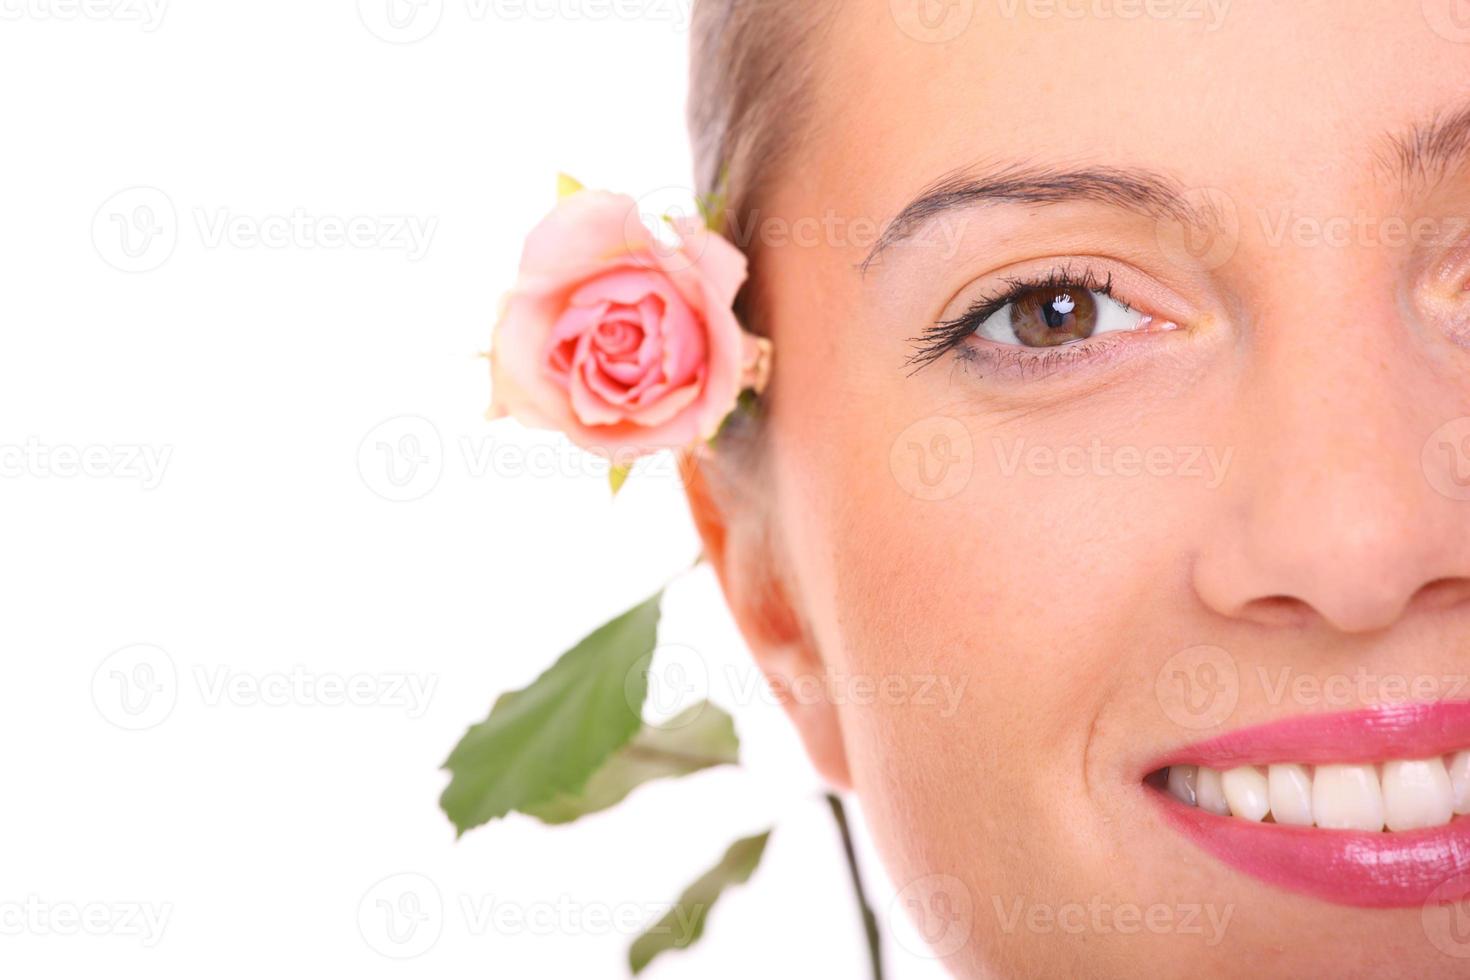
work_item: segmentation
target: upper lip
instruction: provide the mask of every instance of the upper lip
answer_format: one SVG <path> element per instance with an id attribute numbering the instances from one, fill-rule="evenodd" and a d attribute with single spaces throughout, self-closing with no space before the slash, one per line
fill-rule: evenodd
<path id="1" fill-rule="evenodd" d="M 1407 703 L 1377 706 L 1347 712 L 1298 716 L 1240 729 L 1176 748 L 1155 759 L 1144 774 L 1173 765 L 1193 764 L 1223 769 L 1241 765 L 1280 763 L 1326 764 L 1335 763 L 1364 763 L 1395 759 L 1423 759 L 1470 747 L 1470 700 Z"/>

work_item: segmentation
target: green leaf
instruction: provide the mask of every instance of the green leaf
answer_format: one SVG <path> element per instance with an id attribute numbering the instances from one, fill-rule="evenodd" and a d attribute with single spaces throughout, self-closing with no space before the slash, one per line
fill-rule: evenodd
<path id="1" fill-rule="evenodd" d="M 608 478 L 611 491 L 614 496 L 620 491 L 631 473 L 631 467 L 614 465 L 609 469 Z"/>
<path id="2" fill-rule="evenodd" d="M 548 824 L 564 824 L 616 805 L 642 784 L 658 779 L 677 778 L 708 768 L 738 763 L 739 742 L 731 715 L 709 702 L 701 702 L 660 726 L 645 726 L 635 738 L 612 755 L 577 794 L 562 794 L 546 802 L 523 810 Z"/>
<path id="3" fill-rule="evenodd" d="M 655 645 L 662 591 L 590 634 L 525 689 L 500 696 L 486 720 L 470 729 L 443 764 L 453 775 L 439 802 L 460 834 L 509 813 L 547 802 L 560 794 L 578 794 L 605 760 L 639 731 L 647 686 L 646 663 Z"/>
<path id="4" fill-rule="evenodd" d="M 634 975 L 640 973 L 655 957 L 668 950 L 687 948 L 701 938 L 710 909 L 728 886 L 746 883 L 758 865 L 770 835 L 768 831 L 759 835 L 737 841 L 732 844 L 720 861 L 685 890 L 674 907 L 656 924 L 636 939 L 629 951 L 629 964 Z"/>

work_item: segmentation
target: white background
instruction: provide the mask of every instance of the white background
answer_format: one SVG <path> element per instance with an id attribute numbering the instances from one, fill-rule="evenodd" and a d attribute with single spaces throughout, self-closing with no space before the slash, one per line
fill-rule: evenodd
<path id="1" fill-rule="evenodd" d="M 707 571 L 679 577 L 698 551 L 674 478 L 641 474 L 614 504 L 597 469 L 545 435 L 487 423 L 486 346 L 499 295 L 512 280 L 521 237 L 551 206 L 556 171 L 635 195 L 688 184 L 684 121 L 687 0 L 608 5 L 597 0 L 421 0 L 395 30 L 384 1 L 0 0 L 0 114 L 7 142 L 0 196 L 0 595 L 7 625 L 0 720 L 4 836 L 0 838 L 0 970 L 7 976 L 618 977 L 631 938 L 735 837 L 779 826 L 757 877 L 719 902 L 702 945 L 656 962 L 650 977 L 864 976 L 862 936 L 820 787 L 783 716 L 759 685 Z M 693 684 L 735 712 L 749 765 L 646 788 L 617 810 L 558 830 L 516 816 L 456 840 L 437 804 L 447 751 L 500 691 L 524 685 L 593 626 L 674 578 L 661 640 L 697 651 Z M 891 977 L 936 976 L 909 933 L 885 923 Z M 870 891 L 887 921 L 894 896 L 865 845 Z M 423 911 L 417 931 L 387 934 L 384 906 L 409 911 Z M 346 705 L 330 684 L 364 685 Z M 90 934 L 66 917 L 95 915 Z"/>

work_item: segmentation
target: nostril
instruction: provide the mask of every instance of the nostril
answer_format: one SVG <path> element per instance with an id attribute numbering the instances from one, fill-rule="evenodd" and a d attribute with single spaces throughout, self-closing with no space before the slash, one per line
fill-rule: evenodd
<path id="1" fill-rule="evenodd" d="M 1240 615 L 1261 625 L 1274 626 L 1298 626 L 1305 625 L 1313 619 L 1315 614 L 1311 606 L 1303 600 L 1287 595 L 1273 595 L 1248 601 L 1240 610 Z"/>
<path id="2" fill-rule="evenodd" d="M 1459 577 L 1449 577 L 1435 580 L 1421 587 L 1411 599 L 1410 607 L 1426 611 L 1442 611 L 1470 603 L 1470 579 Z"/>

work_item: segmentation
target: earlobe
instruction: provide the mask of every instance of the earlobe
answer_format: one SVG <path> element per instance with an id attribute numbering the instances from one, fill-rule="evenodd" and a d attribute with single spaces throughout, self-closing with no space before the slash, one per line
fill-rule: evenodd
<path id="1" fill-rule="evenodd" d="M 798 730 L 813 765 L 827 782 L 841 791 L 852 787 L 837 707 L 832 701 L 826 666 L 804 626 L 784 576 L 778 571 L 786 566 L 773 547 L 769 520 L 754 504 L 746 507 L 731 504 L 735 488 L 723 485 L 719 463 L 686 452 L 679 462 L 692 517 L 704 544 L 705 557 L 714 569 L 734 618 L 763 674 Z"/>

